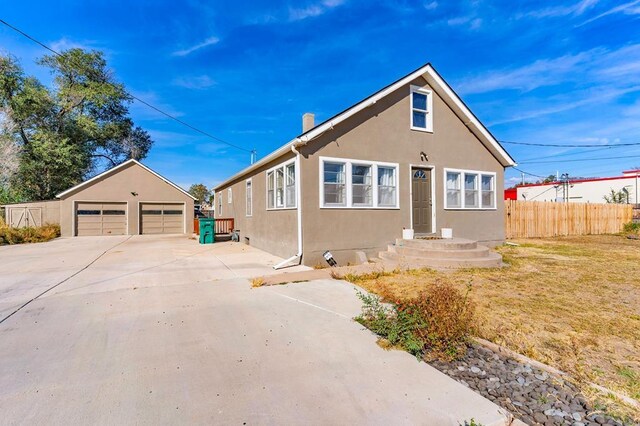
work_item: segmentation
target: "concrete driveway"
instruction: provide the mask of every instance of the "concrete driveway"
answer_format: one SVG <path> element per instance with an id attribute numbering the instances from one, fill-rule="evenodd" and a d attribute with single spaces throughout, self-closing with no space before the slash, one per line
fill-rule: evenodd
<path id="1" fill-rule="evenodd" d="M 63 238 L 46 244 L 0 247 L 0 262 L 4 267 L 0 282 L 0 319 L 6 318 L 0 325 L 0 408 L 2 423 L 13 424 L 292 424 L 405 424 L 456 425 L 472 418 L 486 425 L 506 424 L 506 418 L 497 406 L 404 352 L 383 350 L 375 344 L 375 336 L 350 319 L 359 312 L 360 303 L 351 284 L 330 280 L 252 289 L 247 277 L 267 274 L 280 259 L 250 247 L 228 243 L 205 246 L 183 237 L 132 237 Z M 58 283 L 55 287 L 7 318 L 17 308 Z"/>

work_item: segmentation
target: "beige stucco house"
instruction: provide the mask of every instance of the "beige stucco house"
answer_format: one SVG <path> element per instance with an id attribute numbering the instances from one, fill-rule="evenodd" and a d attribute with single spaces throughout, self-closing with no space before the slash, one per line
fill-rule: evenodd
<path id="1" fill-rule="evenodd" d="M 181 188 L 139 162 L 131 159 L 67 190 L 57 195 L 57 200 L 41 202 L 14 204 L 5 206 L 7 221 L 13 227 L 36 226 L 46 223 L 55 223 L 60 225 L 62 236 L 130 235 L 145 234 L 191 234 L 193 230 L 194 198 Z"/>
<path id="2" fill-rule="evenodd" d="M 503 211 L 503 185 L 504 169 L 516 163 L 429 63 L 320 124 L 314 126 L 312 114 L 303 116 L 303 133 L 262 159 L 216 186 L 215 217 L 233 217 L 242 241 L 287 259 L 287 263 L 302 263 L 312 265 L 323 262 L 322 254 L 329 249 L 340 265 L 355 261 L 356 250 L 374 255 L 401 236 L 403 229 L 413 229 L 416 234 L 439 235 L 443 228 L 451 228 L 454 235 L 491 244 L 504 240 Z"/>

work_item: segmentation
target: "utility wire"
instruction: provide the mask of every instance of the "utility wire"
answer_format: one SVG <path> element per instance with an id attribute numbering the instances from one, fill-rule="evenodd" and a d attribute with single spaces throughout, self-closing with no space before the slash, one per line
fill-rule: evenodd
<path id="1" fill-rule="evenodd" d="M 254 151 L 239 146 L 224 140 L 198 128 L 170 114 L 134 95 L 125 89 L 123 89 L 125 93 L 135 100 L 176 122 L 194 131 L 212 139 L 232 147 L 243 151 L 252 153 Z M 2 19 L 0 19 L 0 23 L 1 23 L 33 42 L 39 45 L 45 49 L 60 57 L 63 57 L 60 53 L 48 46 L 26 33 Z M 110 83 L 109 84 L 115 87 L 116 86 Z"/>
<path id="2" fill-rule="evenodd" d="M 591 161 L 610 160 L 617 159 L 640 158 L 640 155 L 636 155 L 634 156 L 626 156 L 604 157 L 597 158 L 575 159 L 556 160 L 538 161 L 533 161 L 523 162 L 519 164 L 531 164 L 554 163 L 574 162 Z"/>
<path id="3" fill-rule="evenodd" d="M 516 167 L 512 167 L 513 169 L 530 176 L 536 177 L 544 179 L 545 179 L 549 176 L 542 176 L 530 173 L 520 169 Z"/>
<path id="4" fill-rule="evenodd" d="M 608 150 L 614 148 L 614 147 L 613 147 L 608 146 L 597 149 L 592 149 L 583 151 L 568 153 L 564 153 L 554 154 L 546 156 L 536 157 L 532 157 L 525 159 L 523 159 L 519 162 L 526 162 L 532 160 L 539 160 L 549 158 L 563 157 L 583 154 L 587 153 L 591 153 L 604 150 Z"/>
<path id="5" fill-rule="evenodd" d="M 552 186 L 546 190 L 536 195 L 528 200 L 529 201 L 533 200 L 538 197 L 548 192 L 553 189 L 556 189 L 556 185 Z"/>
<path id="6" fill-rule="evenodd" d="M 533 143 L 524 142 L 506 141 L 500 141 L 500 143 L 519 145 L 531 146 L 554 147 L 559 147 L 568 148 L 575 147 L 573 148 L 596 147 L 602 147 L 606 146 L 611 147 L 636 146 L 640 145 L 640 142 L 626 143 L 611 144 L 607 145 L 599 144 L 555 144 Z"/>

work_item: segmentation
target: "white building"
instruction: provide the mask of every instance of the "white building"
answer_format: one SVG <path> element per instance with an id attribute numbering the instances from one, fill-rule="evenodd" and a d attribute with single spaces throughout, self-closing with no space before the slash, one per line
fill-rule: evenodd
<path id="1" fill-rule="evenodd" d="M 622 176 L 586 179 L 569 179 L 568 183 L 560 182 L 555 182 L 540 184 L 534 184 L 517 187 L 517 199 L 531 201 L 553 201 L 562 202 L 566 200 L 570 202 L 595 203 L 605 203 L 605 195 L 610 195 L 612 190 L 616 192 L 621 191 L 626 195 L 628 203 L 635 204 L 640 203 L 640 189 L 639 185 L 640 175 L 640 169 L 636 170 L 623 171 Z"/>

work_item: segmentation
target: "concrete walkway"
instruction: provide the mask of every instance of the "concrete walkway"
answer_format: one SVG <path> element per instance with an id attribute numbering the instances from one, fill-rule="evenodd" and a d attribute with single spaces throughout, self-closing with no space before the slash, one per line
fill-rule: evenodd
<path id="1" fill-rule="evenodd" d="M 99 239 L 58 240 L 52 243 L 8 248 L 0 252 L 0 261 L 10 263 L 11 273 L 3 275 L 0 290 L 3 311 L 38 292 L 111 248 L 86 269 L 33 302 L 0 324 L 0 411 L 6 424 L 294 424 L 404 424 L 457 425 L 472 418 L 485 425 L 508 424 L 497 406 L 406 353 L 382 350 L 375 343 L 376 337 L 351 319 L 361 310 L 354 286 L 334 279 L 252 289 L 245 276 L 270 270 L 270 263 L 280 260 L 248 248 L 228 246 L 226 253 L 218 252 L 224 245 L 202 247 L 187 239 L 134 237 L 130 239 L 107 237 Z"/>

